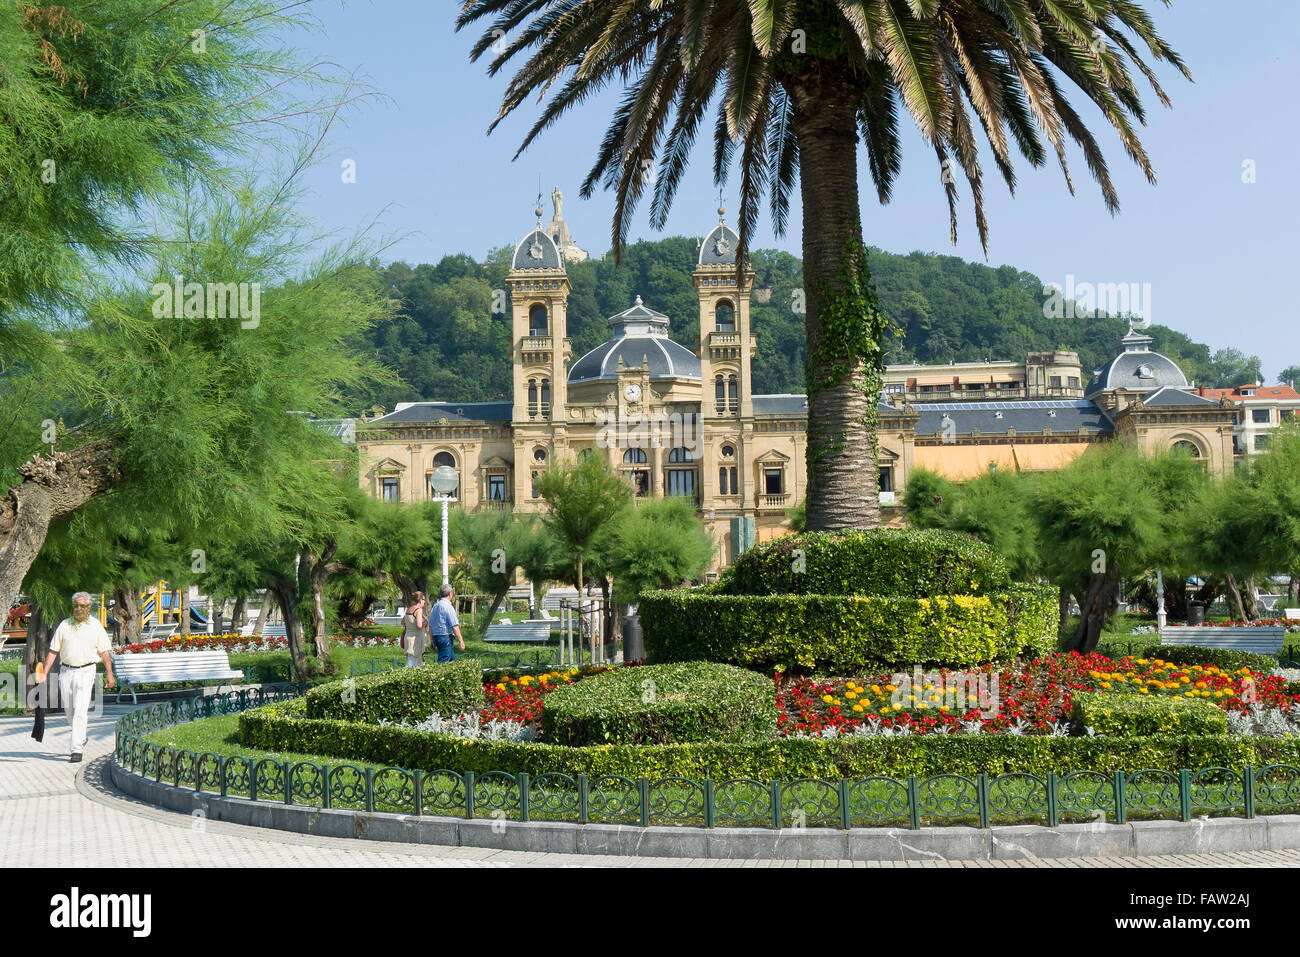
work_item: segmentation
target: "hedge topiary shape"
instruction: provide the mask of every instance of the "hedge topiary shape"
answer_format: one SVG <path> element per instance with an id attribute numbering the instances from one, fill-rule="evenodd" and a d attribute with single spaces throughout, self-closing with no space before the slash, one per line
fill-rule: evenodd
<path id="1" fill-rule="evenodd" d="M 374 724 L 381 720 L 397 722 L 407 719 L 419 722 L 433 713 L 452 715 L 481 710 L 484 704 L 483 681 L 480 663 L 474 658 L 447 663 L 404 668 L 333 682 L 313 688 L 306 695 L 306 715 L 312 718 L 330 718 Z"/>
<path id="2" fill-rule="evenodd" d="M 1147 696 L 1124 694 L 1076 693 L 1073 697 L 1072 719 L 1081 725 L 1092 728 L 1097 735 L 1124 737 L 1142 737 L 1171 734 L 1210 735 L 1225 734 L 1228 730 L 1227 714 L 1221 709 L 1208 701 L 1183 697 Z"/>
<path id="3" fill-rule="evenodd" d="M 877 529 L 868 531 L 816 532 L 782 536 L 744 552 L 719 580 L 717 592 L 732 595 L 865 595 L 881 597 L 914 598 L 948 595 L 978 595 L 1001 590 L 1013 583 L 1005 563 L 991 547 L 969 535 L 938 530 Z"/>
<path id="4" fill-rule="evenodd" d="M 774 686 L 769 678 L 741 668 L 705 662 L 686 663 L 616 669 L 552 691 L 544 700 L 542 715 L 543 737 L 548 743 L 564 745 L 645 744 L 716 741 L 738 743 L 768 741 L 776 736 L 777 716 Z"/>
<path id="5" fill-rule="evenodd" d="M 918 664 L 962 667 L 1026 654 L 1039 655 L 1055 650 L 1059 625 L 1058 592 L 1049 586 L 1012 583 L 1003 560 L 987 545 L 968 535 L 944 531 L 886 529 L 783 536 L 743 554 L 715 587 L 650 592 L 638 603 L 649 663 L 703 659 L 762 669 L 777 668 L 849 673 L 855 670 Z"/>

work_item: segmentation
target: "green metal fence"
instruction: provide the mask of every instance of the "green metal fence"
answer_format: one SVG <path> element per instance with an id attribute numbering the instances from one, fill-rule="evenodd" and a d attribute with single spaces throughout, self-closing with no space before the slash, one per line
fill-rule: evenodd
<path id="1" fill-rule="evenodd" d="M 286 685 L 162 703 L 127 714 L 116 725 L 117 763 L 144 777 L 201 792 L 312 807 L 523 821 L 535 820 L 654 825 L 844 828 L 886 826 L 919 829 L 922 825 L 1020 823 L 1123 822 L 1139 819 L 1190 819 L 1207 814 L 1244 817 L 1300 811 L 1300 768 L 1285 765 L 1122 772 L 1077 771 L 1066 774 L 942 775 L 899 779 L 881 776 L 852 780 L 799 779 L 783 781 L 744 779 L 631 778 L 617 775 L 481 773 L 316 763 L 199 753 L 144 741 L 144 734 L 186 721 L 232 713 L 297 696 L 306 687 Z"/>

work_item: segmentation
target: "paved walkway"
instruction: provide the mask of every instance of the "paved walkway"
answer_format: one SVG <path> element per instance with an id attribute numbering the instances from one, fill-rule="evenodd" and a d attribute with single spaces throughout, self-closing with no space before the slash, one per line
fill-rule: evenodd
<path id="1" fill-rule="evenodd" d="M 960 862 L 740 861 L 617 857 L 514 852 L 474 848 L 437 847 L 317 837 L 211 821 L 197 821 L 184 814 L 161 810 L 118 793 L 108 785 L 104 771 L 112 750 L 114 720 L 131 709 L 126 706 L 106 706 L 102 714 L 92 715 L 86 761 L 78 765 L 67 762 L 68 725 L 62 714 L 49 717 L 43 744 L 30 739 L 31 718 L 0 717 L 0 866 L 103 867 L 240 867 L 264 865 L 284 867 L 391 866 L 430 867 L 618 866 L 761 867 L 1111 867 L 1300 867 L 1300 850 L 1188 856 Z"/>

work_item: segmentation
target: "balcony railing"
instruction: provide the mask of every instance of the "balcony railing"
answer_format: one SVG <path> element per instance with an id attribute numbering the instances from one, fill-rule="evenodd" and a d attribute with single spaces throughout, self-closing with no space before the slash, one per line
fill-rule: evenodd
<path id="1" fill-rule="evenodd" d="M 487 511 L 496 511 L 503 512 L 512 510 L 512 503 L 508 500 L 490 500 L 485 502 L 481 503 L 481 509 Z"/>
<path id="2" fill-rule="evenodd" d="M 764 509 L 782 509 L 790 507 L 790 500 L 792 496 L 788 493 L 774 494 L 762 493 L 758 495 L 758 507 Z"/>
<path id="3" fill-rule="evenodd" d="M 716 331 L 710 334 L 710 343 L 715 346 L 740 345 L 740 334 L 736 332 L 720 332 Z"/>
<path id="4" fill-rule="evenodd" d="M 523 337 L 522 344 L 522 350 L 525 352 L 542 352 L 551 350 L 553 341 L 551 336 L 530 336 Z"/>

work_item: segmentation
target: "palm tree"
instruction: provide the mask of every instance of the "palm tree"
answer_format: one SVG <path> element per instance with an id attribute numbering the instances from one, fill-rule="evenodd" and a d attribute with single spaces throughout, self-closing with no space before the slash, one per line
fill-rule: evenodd
<path id="1" fill-rule="evenodd" d="M 651 187 L 651 223 L 661 229 L 703 119 L 715 99 L 714 179 L 721 186 L 739 146 L 740 189 L 738 278 L 765 191 L 778 235 L 784 232 L 796 171 L 801 189 L 806 303 L 809 480 L 806 523 L 810 530 L 878 525 L 874 432 L 886 323 L 875 306 L 861 238 L 857 149 L 862 142 L 880 202 L 887 202 L 901 164 L 900 101 L 934 152 L 948 199 L 952 240 L 957 226 L 954 159 L 970 186 L 978 235 L 987 250 L 982 171 L 972 111 L 1006 185 L 1014 191 L 1013 148 L 1038 167 L 1052 149 L 1073 192 L 1066 157 L 1066 137 L 1077 143 L 1110 211 L 1118 211 L 1118 199 L 1099 145 L 1064 93 L 1072 84 L 1097 106 L 1131 158 L 1154 183 L 1154 172 L 1131 123 L 1146 121 L 1130 66 L 1142 73 L 1164 105 L 1170 102 L 1139 49 L 1191 76 L 1135 0 L 464 0 L 456 29 L 493 17 L 471 51 L 474 61 L 491 51 L 491 75 L 527 50 L 528 58 L 510 82 L 493 128 L 534 93 L 552 95 L 519 149 L 520 153 L 559 117 L 617 78 L 626 89 L 580 193 L 588 199 L 599 182 L 617 191 L 612 246 L 619 257 L 633 209 Z"/>

